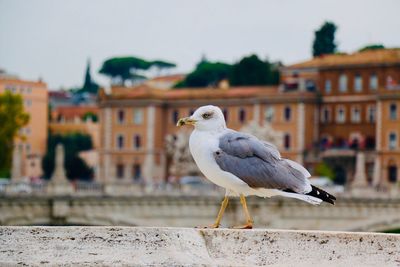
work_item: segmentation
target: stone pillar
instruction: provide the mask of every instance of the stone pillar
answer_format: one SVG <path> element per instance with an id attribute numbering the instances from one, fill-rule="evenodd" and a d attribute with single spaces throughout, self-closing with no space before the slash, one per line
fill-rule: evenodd
<path id="1" fill-rule="evenodd" d="M 110 151 L 112 148 L 112 111 L 110 107 L 106 107 L 103 111 L 103 125 L 102 129 L 103 133 L 103 144 L 104 144 L 102 152 L 103 167 L 102 180 L 105 183 L 111 180 L 115 179 L 115 177 L 111 177 L 111 158 Z"/>
<path id="2" fill-rule="evenodd" d="M 65 173 L 64 162 L 64 158 L 65 154 L 63 145 L 59 143 L 56 147 L 55 156 L 55 168 L 49 184 L 48 190 L 49 190 L 51 194 L 62 195 L 69 194 L 73 192 L 73 188 L 71 184 L 68 180 Z"/>
<path id="3" fill-rule="evenodd" d="M 145 180 L 146 183 L 150 183 L 153 181 L 154 177 L 154 170 L 156 166 L 154 166 L 154 144 L 155 122 L 155 107 L 153 106 L 148 106 L 147 109 L 147 133 L 146 152 L 143 169 L 143 173 Z"/>
<path id="4" fill-rule="evenodd" d="M 374 163 L 373 176 L 373 180 L 372 184 L 375 188 L 379 186 L 380 184 L 382 173 L 381 168 L 381 164 L 379 155 L 378 153 L 375 157 Z"/>
<path id="5" fill-rule="evenodd" d="M 297 137 L 298 149 L 297 147 L 298 154 L 297 159 L 298 163 L 303 164 L 304 159 L 303 158 L 303 153 L 305 149 L 305 107 L 304 103 L 299 103 L 297 113 L 298 111 L 297 126 Z"/>
<path id="6" fill-rule="evenodd" d="M 21 150 L 19 146 L 18 145 L 14 145 L 13 153 L 12 158 L 12 162 L 11 179 L 13 182 L 17 182 L 22 180 L 21 163 L 22 159 L 21 158 Z"/>
<path id="7" fill-rule="evenodd" d="M 363 152 L 358 152 L 356 156 L 356 169 L 354 179 L 352 183 L 352 187 L 359 187 L 357 188 L 363 187 L 363 188 L 368 186 L 366 174 L 365 165 L 365 153 Z"/>

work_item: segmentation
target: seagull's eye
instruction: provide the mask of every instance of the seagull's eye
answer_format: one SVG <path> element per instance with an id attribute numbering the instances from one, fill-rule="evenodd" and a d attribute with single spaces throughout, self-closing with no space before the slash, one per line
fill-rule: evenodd
<path id="1" fill-rule="evenodd" d="M 212 114 L 210 113 L 205 113 L 202 115 L 203 119 L 207 119 L 211 118 Z"/>

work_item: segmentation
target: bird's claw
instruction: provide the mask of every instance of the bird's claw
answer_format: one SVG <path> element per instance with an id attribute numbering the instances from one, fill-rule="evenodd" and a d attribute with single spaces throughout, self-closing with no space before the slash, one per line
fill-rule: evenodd
<path id="1" fill-rule="evenodd" d="M 253 228 L 253 224 L 251 223 L 246 223 L 245 225 L 233 226 L 232 229 L 251 229 Z"/>
<path id="2" fill-rule="evenodd" d="M 194 228 L 201 229 L 214 229 L 219 228 L 219 225 L 215 224 L 211 224 L 213 225 L 201 226 L 197 226 Z"/>

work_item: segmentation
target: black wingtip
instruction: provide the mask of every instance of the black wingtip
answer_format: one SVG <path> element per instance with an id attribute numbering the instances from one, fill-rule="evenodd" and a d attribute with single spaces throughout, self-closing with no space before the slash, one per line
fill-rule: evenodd
<path id="1" fill-rule="evenodd" d="M 312 185 L 311 184 L 312 190 L 312 191 L 306 194 L 317 198 L 318 198 L 325 202 L 329 203 L 333 205 L 335 205 L 336 197 L 321 189 Z"/>

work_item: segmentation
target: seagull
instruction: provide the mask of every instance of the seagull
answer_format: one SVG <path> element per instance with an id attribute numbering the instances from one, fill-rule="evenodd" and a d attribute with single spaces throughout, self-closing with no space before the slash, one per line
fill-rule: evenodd
<path id="1" fill-rule="evenodd" d="M 249 229 L 253 228 L 253 221 L 247 208 L 246 197 L 252 195 L 265 198 L 275 196 L 280 196 L 298 199 L 316 205 L 324 201 L 334 205 L 336 198 L 332 195 L 310 184 L 308 179 L 311 175 L 305 168 L 298 163 L 288 159 L 282 158 L 278 150 L 273 144 L 260 140 L 254 136 L 227 128 L 223 113 L 219 107 L 208 105 L 200 107 L 189 117 L 179 119 L 176 126 L 193 125 L 194 129 L 190 136 L 189 145 L 190 151 L 196 164 L 205 177 L 215 184 L 226 189 L 226 193 L 215 221 L 209 228 L 218 228 L 230 197 L 240 197 L 246 219 L 246 224 L 234 228 Z"/>

